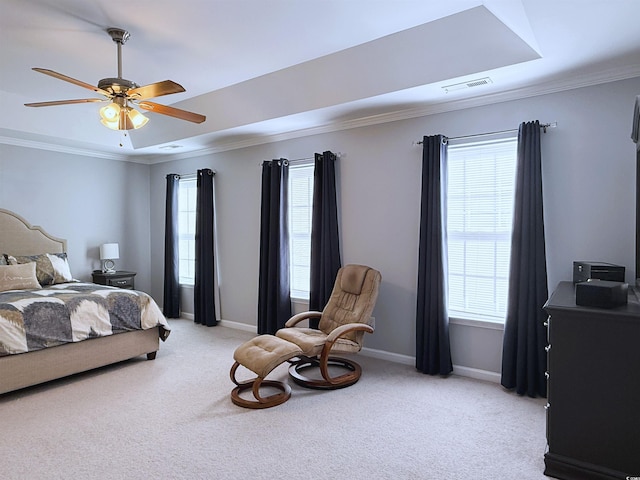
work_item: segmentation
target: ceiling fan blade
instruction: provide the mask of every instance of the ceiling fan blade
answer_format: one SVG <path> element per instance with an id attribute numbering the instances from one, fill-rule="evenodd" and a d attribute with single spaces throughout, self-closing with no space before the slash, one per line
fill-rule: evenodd
<path id="1" fill-rule="evenodd" d="M 185 92 L 185 89 L 180 85 L 170 80 L 163 81 L 138 87 L 127 91 L 127 96 L 133 100 L 144 100 L 170 94 Z"/>
<path id="2" fill-rule="evenodd" d="M 76 85 L 93 91 L 100 94 L 110 98 L 113 96 L 105 90 L 73 78 L 59 73 L 52 70 L 34 67 L 32 70 L 48 75 L 53 77 Z"/>
<path id="3" fill-rule="evenodd" d="M 141 107 L 140 108 L 157 113 L 170 116 L 195 123 L 201 123 L 206 120 L 206 116 L 172 107 L 147 101 L 142 101 L 136 104 Z"/>
<path id="4" fill-rule="evenodd" d="M 43 102 L 27 103 L 23 105 L 31 107 L 38 107 L 51 106 L 71 104 L 87 103 L 98 102 L 104 102 L 105 100 L 94 98 L 88 99 L 81 99 L 67 100 L 51 101 Z"/>

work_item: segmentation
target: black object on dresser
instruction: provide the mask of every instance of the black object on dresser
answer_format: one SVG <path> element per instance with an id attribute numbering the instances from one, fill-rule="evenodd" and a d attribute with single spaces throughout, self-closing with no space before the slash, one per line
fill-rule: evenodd
<path id="1" fill-rule="evenodd" d="M 624 282 L 625 278 L 625 267 L 608 263 L 600 262 L 573 261 L 573 282 L 576 283 L 596 279 L 612 281 Z"/>
<path id="2" fill-rule="evenodd" d="M 572 282 L 561 282 L 544 306 L 548 315 L 548 356 L 547 451 L 545 455 L 545 475 L 567 480 L 625 479 L 640 477 L 640 304 L 634 290 L 630 288 L 627 304 L 616 308 L 604 309 L 576 305 L 575 286 Z"/>
<path id="3" fill-rule="evenodd" d="M 127 289 L 134 289 L 134 277 L 136 276 L 136 272 L 122 271 L 116 271 L 114 274 L 104 273 L 100 270 L 92 271 L 93 282 L 98 284 L 112 286 Z"/>

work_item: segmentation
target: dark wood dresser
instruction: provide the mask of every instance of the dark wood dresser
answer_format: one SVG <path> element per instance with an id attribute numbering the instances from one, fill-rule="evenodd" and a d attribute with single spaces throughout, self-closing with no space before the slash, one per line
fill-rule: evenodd
<path id="1" fill-rule="evenodd" d="M 640 304 L 634 290 L 630 287 L 627 305 L 610 309 L 577 306 L 575 302 L 575 285 L 571 282 L 561 282 L 544 307 L 548 315 L 548 358 L 547 451 L 545 455 L 545 474 L 560 479 L 580 480 L 640 478 Z"/>

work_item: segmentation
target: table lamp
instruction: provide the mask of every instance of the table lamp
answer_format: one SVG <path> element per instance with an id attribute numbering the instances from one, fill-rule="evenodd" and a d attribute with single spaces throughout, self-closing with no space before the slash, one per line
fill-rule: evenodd
<path id="1" fill-rule="evenodd" d="M 101 245 L 100 250 L 100 258 L 102 261 L 102 272 L 106 274 L 111 274 L 116 273 L 114 259 L 119 259 L 119 247 L 118 243 L 107 243 Z"/>

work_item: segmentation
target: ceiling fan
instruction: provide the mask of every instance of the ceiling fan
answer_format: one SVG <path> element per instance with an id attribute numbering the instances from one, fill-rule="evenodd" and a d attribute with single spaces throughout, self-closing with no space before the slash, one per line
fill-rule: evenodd
<path id="1" fill-rule="evenodd" d="M 112 101 L 108 105 L 100 109 L 101 123 L 113 130 L 127 130 L 140 128 L 148 122 L 148 118 L 129 105 L 136 105 L 142 109 L 196 123 L 203 123 L 207 118 L 199 114 L 152 102 L 147 99 L 186 91 L 182 86 L 170 80 L 140 86 L 133 82 L 122 78 L 122 69 L 121 48 L 130 36 L 129 32 L 118 28 L 110 28 L 106 30 L 117 45 L 118 78 L 104 78 L 99 81 L 97 87 L 51 70 L 40 68 L 33 68 L 33 70 L 93 91 L 106 97 L 105 99 L 93 98 L 26 103 L 27 107 L 39 107 L 60 105 Z"/>

